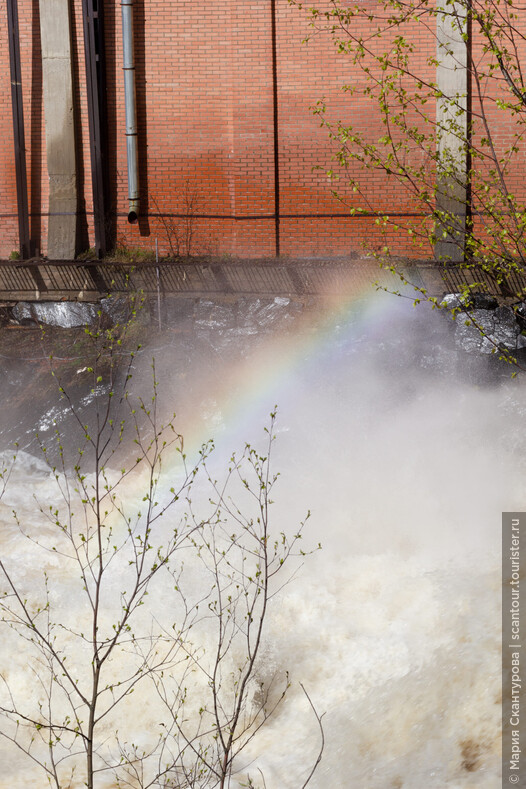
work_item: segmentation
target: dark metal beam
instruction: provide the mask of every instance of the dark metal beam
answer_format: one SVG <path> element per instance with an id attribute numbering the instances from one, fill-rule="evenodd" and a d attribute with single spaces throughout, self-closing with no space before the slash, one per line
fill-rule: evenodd
<path id="1" fill-rule="evenodd" d="M 275 253 L 276 257 L 280 257 L 280 187 L 279 134 L 279 108 L 277 46 L 276 0 L 271 0 L 271 37 L 272 59 L 272 81 L 273 103 L 273 147 L 274 169 L 274 209 L 275 239 Z"/>
<path id="2" fill-rule="evenodd" d="M 17 0 L 7 0 L 9 49 L 14 143 L 19 237 L 20 252 L 22 259 L 27 259 L 31 256 L 29 224 L 28 197 L 25 149 L 25 137 L 22 94 L 18 15 L 18 9 Z"/>
<path id="3" fill-rule="evenodd" d="M 107 250 L 107 199 L 108 191 L 106 166 L 107 159 L 105 83 L 104 31 L 103 26 L 103 0 L 82 0 L 87 93 L 93 199 L 95 246 L 98 258 L 103 257 Z"/>

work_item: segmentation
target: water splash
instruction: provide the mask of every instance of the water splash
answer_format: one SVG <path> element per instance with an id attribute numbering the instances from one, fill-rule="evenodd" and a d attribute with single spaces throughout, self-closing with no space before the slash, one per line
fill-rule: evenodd
<path id="1" fill-rule="evenodd" d="M 275 513 L 276 529 L 293 529 L 308 507 L 314 512 L 305 543 L 323 542 L 323 552 L 308 559 L 299 574 L 271 607 L 261 680 L 290 669 L 293 686 L 282 708 L 237 764 L 240 775 L 264 773 L 267 789 L 294 789 L 300 786 L 318 749 L 318 729 L 298 683 L 303 682 L 324 721 L 326 749 L 311 786 L 378 789 L 465 788 L 494 789 L 500 776 L 500 606 L 499 563 L 501 510 L 521 509 L 524 498 L 524 440 L 517 436 L 516 422 L 524 412 L 526 391 L 520 381 L 480 386 L 485 377 L 462 379 L 463 358 L 451 347 L 448 324 L 439 317 L 388 297 L 360 300 L 353 294 L 250 345 L 246 338 L 259 336 L 233 324 L 227 311 L 215 332 L 214 354 L 184 369 L 184 387 L 192 392 L 181 427 L 191 452 L 213 433 L 217 441 L 219 469 L 232 448 L 247 440 L 255 441 L 274 403 L 280 404 L 276 463 L 282 475 Z M 52 493 L 42 466 L 27 464 L 24 475 L 9 492 L 0 514 L 5 525 L 12 507 L 31 517 L 26 492 L 28 479 L 44 498 Z M 41 783 L 21 757 L 4 748 L 1 786 L 15 789 Z M 158 710 L 146 693 L 138 702 L 143 716 L 134 736 L 146 744 L 158 723 Z M 31 584 L 35 571 L 22 553 L 14 529 L 3 526 L 2 549 L 19 563 Z M 4 641 L 3 662 L 30 698 L 33 687 Z"/>

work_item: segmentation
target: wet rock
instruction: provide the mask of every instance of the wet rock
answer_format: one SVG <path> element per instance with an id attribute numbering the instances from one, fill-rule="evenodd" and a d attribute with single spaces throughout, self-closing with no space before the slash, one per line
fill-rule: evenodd
<path id="1" fill-rule="evenodd" d="M 481 310 L 494 310 L 498 308 L 498 302 L 496 298 L 490 294 L 474 292 L 466 296 L 458 293 L 451 293 L 444 296 L 440 306 L 449 310 L 456 309 L 460 309 L 464 311 L 468 311 L 476 309 Z"/>
<path id="2" fill-rule="evenodd" d="M 449 293 L 444 296 L 440 304 L 440 307 L 450 310 L 457 309 L 463 309 L 464 305 L 463 300 L 461 294 L 455 293 Z"/>
<path id="3" fill-rule="evenodd" d="M 275 297 L 271 299 L 240 299 L 237 304 L 237 315 L 238 321 L 247 324 L 257 325 L 259 329 L 267 330 L 287 322 L 292 317 L 298 314 L 302 307 L 297 303 L 292 302 L 291 298 L 283 297 Z"/>
<path id="4" fill-rule="evenodd" d="M 526 302 L 519 302 L 513 306 L 517 321 L 521 329 L 522 330 L 526 330 Z"/>
<path id="5" fill-rule="evenodd" d="M 121 296 L 111 295 L 101 300 L 100 304 L 100 308 L 108 320 L 110 325 L 124 325 L 132 318 L 132 305 L 129 296 Z"/>
<path id="6" fill-rule="evenodd" d="M 242 355 L 249 352 L 249 346 L 240 344 L 240 338 L 257 337 L 286 326 L 302 308 L 301 305 L 295 304 L 287 297 L 263 298 L 246 296 L 231 302 L 221 303 L 208 299 L 200 299 L 195 302 L 193 313 L 193 324 L 197 330 L 197 337 L 213 347 L 220 354 L 236 346 L 240 347 Z"/>
<path id="7" fill-rule="evenodd" d="M 495 310 L 498 308 L 498 300 L 493 296 L 489 294 L 483 293 L 472 293 L 470 301 L 474 309 Z"/>
<path id="8" fill-rule="evenodd" d="M 19 302 L 13 308 L 12 313 L 15 320 L 23 325 L 34 323 L 65 328 L 74 328 L 92 324 L 97 319 L 98 305 L 79 302 Z"/>
<path id="9" fill-rule="evenodd" d="M 215 330 L 223 329 L 231 325 L 232 319 L 232 306 L 217 304 L 207 300 L 201 300 L 196 307 L 195 314 L 195 321 L 196 325 Z"/>
<path id="10" fill-rule="evenodd" d="M 508 307 L 502 306 L 492 310 L 476 309 L 459 313 L 456 318 L 455 339 L 457 346 L 468 352 L 475 352 L 487 354 L 494 352 L 496 348 L 512 350 L 523 347 L 520 332 L 521 331 L 513 310 Z"/>

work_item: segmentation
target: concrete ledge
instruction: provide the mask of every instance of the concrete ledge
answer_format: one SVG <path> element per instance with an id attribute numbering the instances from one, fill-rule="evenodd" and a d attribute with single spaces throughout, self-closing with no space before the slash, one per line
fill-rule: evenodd
<path id="1" fill-rule="evenodd" d="M 347 259 L 285 260 L 268 259 L 254 260 L 228 260 L 213 258 L 190 258 L 171 262 L 161 261 L 157 267 L 155 263 L 135 263 L 84 261 L 53 261 L 42 259 L 19 261 L 0 260 L 0 299 L 4 301 L 31 300 L 52 300 L 95 301 L 110 293 L 124 293 L 142 290 L 147 296 L 158 293 L 199 297 L 214 294 L 232 295 L 307 296 L 339 295 L 347 292 L 372 290 L 375 282 L 391 290 L 399 290 L 402 284 L 397 276 L 378 267 L 376 263 L 365 259 L 351 260 Z M 478 267 L 466 270 L 433 262 L 411 262 L 406 260 L 398 262 L 398 267 L 413 284 L 426 289 L 429 295 L 440 297 L 447 292 L 457 292 L 466 284 L 482 282 L 489 293 L 506 300 L 526 288 L 526 272 L 511 274 L 505 289 Z"/>

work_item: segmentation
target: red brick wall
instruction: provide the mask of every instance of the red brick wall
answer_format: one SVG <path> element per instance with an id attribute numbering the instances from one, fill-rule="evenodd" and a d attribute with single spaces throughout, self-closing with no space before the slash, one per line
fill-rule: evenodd
<path id="1" fill-rule="evenodd" d="M 232 255 L 244 257 L 271 256 L 276 252 L 274 133 L 271 0 L 136 0 L 134 8 L 141 191 L 141 221 L 132 227 L 126 220 L 128 211 L 120 4 L 105 2 L 107 64 L 108 132 L 110 151 L 108 170 L 116 244 L 154 249 L 157 237 L 161 253 Z M 310 108 L 322 97 L 327 100 L 331 119 L 350 120 L 373 136 L 386 133 L 376 116 L 374 103 L 341 91 L 342 84 L 361 79 L 345 54 L 337 54 L 326 34 L 315 35 L 307 45 L 302 42 L 309 31 L 304 14 L 285 0 L 276 0 L 279 172 L 279 245 L 282 256 L 336 256 L 360 253 L 364 242 L 374 249 L 385 243 L 373 218 L 352 218 L 347 208 L 358 200 L 345 186 L 345 179 L 331 183 L 327 176 L 334 148 Z M 47 182 L 39 43 L 38 0 L 18 0 L 32 237 L 43 254 L 46 250 Z M 6 15 L 0 14 L 0 122 L 0 256 L 7 256 L 18 244 Z M 71 0 L 72 15 L 77 129 L 78 133 L 79 230 L 82 247 L 93 245 L 91 179 L 81 11 L 81 0 Z M 409 212 L 415 207 L 399 185 L 379 171 L 365 174 L 368 195 L 375 209 L 391 214 Z M 421 26 L 413 27 L 420 69 L 427 69 L 427 56 L 435 51 L 434 37 Z M 406 236 L 389 230 L 389 240 L 395 240 L 396 251 L 426 257 L 431 250 L 410 250 Z M 334 187 L 347 199 L 344 205 L 330 193 Z"/>

